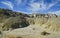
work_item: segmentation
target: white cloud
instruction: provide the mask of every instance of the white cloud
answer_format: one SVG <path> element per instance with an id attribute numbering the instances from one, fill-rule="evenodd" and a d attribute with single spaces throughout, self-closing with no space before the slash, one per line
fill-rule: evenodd
<path id="1" fill-rule="evenodd" d="M 50 9 L 52 7 L 58 3 L 58 1 L 56 1 L 52 0 L 52 3 L 48 4 L 48 5 L 44 3 L 44 0 L 42 0 L 39 2 L 34 2 L 34 0 L 31 0 L 31 3 L 29 3 L 30 7 L 29 9 L 28 7 L 28 10 L 32 10 L 32 12 L 35 12 L 40 10 L 41 11 Z"/>
<path id="2" fill-rule="evenodd" d="M 36 0 L 30 0 L 31 4 L 32 3 Z"/>
<path id="3" fill-rule="evenodd" d="M 47 8 L 48 9 L 49 9 L 58 3 L 58 1 L 56 0 L 52 0 L 52 3 L 49 4 Z"/>
<path id="4" fill-rule="evenodd" d="M 47 7 L 46 6 L 44 3 L 34 2 L 29 4 L 30 6 L 29 10 L 32 10 L 34 12 L 41 10 L 46 10 Z"/>
<path id="5" fill-rule="evenodd" d="M 40 6 L 40 4 L 38 3 L 32 3 L 30 4 L 31 8 L 29 8 L 30 10 L 35 11 L 39 10 Z"/>
<path id="6" fill-rule="evenodd" d="M 48 5 L 47 9 L 48 9 L 55 5 L 57 3 L 52 3 Z"/>
<path id="7" fill-rule="evenodd" d="M 15 0 L 15 2 L 17 5 L 24 4 L 24 6 L 27 2 L 27 0 Z"/>
<path id="8" fill-rule="evenodd" d="M 30 13 L 22 11 L 16 11 L 19 12 L 27 14 L 31 14 Z"/>
<path id="9" fill-rule="evenodd" d="M 21 5 L 22 0 L 15 0 L 19 6 L 20 3 Z"/>
<path id="10" fill-rule="evenodd" d="M 2 1 L 1 3 L 6 5 L 11 9 L 13 9 L 14 5 L 9 1 Z"/>
<path id="11" fill-rule="evenodd" d="M 60 9 L 59 11 L 49 12 L 51 14 L 55 14 L 60 15 Z"/>

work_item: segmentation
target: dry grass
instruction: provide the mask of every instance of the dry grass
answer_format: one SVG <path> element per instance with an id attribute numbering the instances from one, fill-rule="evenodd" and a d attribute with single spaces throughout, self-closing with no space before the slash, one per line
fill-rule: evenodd
<path id="1" fill-rule="evenodd" d="M 46 23 L 42 25 L 45 29 L 53 31 L 60 31 L 60 18 L 50 18 Z"/>

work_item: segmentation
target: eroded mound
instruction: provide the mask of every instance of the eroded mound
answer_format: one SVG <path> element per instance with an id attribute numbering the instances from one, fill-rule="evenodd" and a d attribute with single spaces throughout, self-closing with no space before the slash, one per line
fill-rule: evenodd
<path id="1" fill-rule="evenodd" d="M 41 26 L 47 30 L 54 31 L 60 31 L 60 18 L 50 18 L 46 23 Z"/>

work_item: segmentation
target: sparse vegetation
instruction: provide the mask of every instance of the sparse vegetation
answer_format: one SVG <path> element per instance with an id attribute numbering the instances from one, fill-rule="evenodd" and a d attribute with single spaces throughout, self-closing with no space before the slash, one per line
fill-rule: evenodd
<path id="1" fill-rule="evenodd" d="M 60 31 L 60 16 L 58 16 L 55 14 L 32 14 L 34 15 L 30 14 L 30 15 L 17 12 L 13 12 L 12 10 L 4 9 L 0 9 L 0 28 L 3 28 L 1 29 L 0 29 L 0 33 L 2 29 L 2 31 L 9 31 L 10 29 L 10 31 L 14 29 L 22 28 L 26 27 L 30 25 L 35 25 L 40 27 L 38 28 L 42 27 L 46 32 L 47 30 L 50 31 L 54 32 L 52 31 L 57 32 L 55 31 Z M 43 32 L 41 33 L 44 35 L 49 34 L 51 33 Z M 33 28 L 34 31 L 37 29 Z M 13 38 L 15 37 L 11 37 L 9 38 Z M 22 37 L 18 37 L 16 38 L 20 38 Z M 28 27 L 28 29 L 29 29 L 29 28 Z"/>

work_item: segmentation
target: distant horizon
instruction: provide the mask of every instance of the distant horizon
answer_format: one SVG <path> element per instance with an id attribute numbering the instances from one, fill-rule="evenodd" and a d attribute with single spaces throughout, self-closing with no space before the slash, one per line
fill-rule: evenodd
<path id="1" fill-rule="evenodd" d="M 32 12 L 34 13 L 29 13 L 31 14 L 52 14 L 50 13 L 36 13 Z M 21 13 L 28 14 L 28 13 L 20 12 L 14 11 L 10 9 L 7 10 L 9 10 L 13 12 Z M 0 8 L 1 9 L 5 9 L 5 10 L 8 8 Z M 56 13 L 56 15 L 57 15 L 57 14 Z M 60 15 L 59 14 L 59 16 L 60 16 Z"/>

